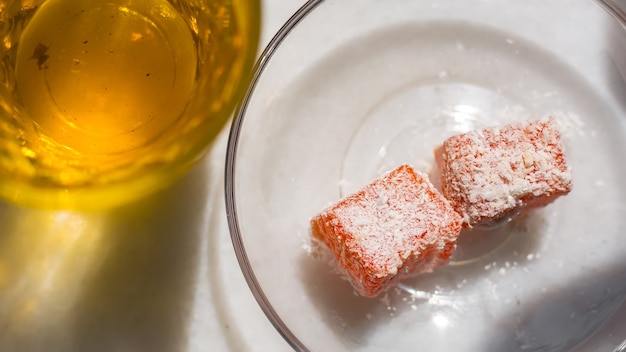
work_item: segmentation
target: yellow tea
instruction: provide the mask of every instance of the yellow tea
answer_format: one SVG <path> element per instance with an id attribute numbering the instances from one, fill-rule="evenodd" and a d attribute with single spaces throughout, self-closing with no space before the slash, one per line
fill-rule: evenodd
<path id="1" fill-rule="evenodd" d="M 94 155 L 124 152 L 144 145 L 161 134 L 182 115 L 194 84 L 197 55 L 191 30 L 178 12 L 165 0 L 148 0 L 133 2 L 133 9 L 108 2 L 85 8 L 83 2 L 72 0 L 58 0 L 44 2 L 23 32 L 17 53 L 16 70 L 16 88 L 24 109 L 41 131 L 56 143 L 80 153 Z"/>
<path id="2" fill-rule="evenodd" d="M 66 208 L 98 208 L 122 203 L 141 196 L 167 184 L 182 173 L 194 162 L 223 126 L 246 86 L 248 75 L 255 57 L 259 30 L 259 0 L 62 0 L 18 1 L 0 0 L 1 43 L 0 50 L 0 197 L 22 204 Z"/>

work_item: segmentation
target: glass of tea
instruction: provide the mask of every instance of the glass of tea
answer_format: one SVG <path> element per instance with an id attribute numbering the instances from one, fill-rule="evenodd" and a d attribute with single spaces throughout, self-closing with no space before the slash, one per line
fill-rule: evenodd
<path id="1" fill-rule="evenodd" d="M 246 86 L 257 49 L 260 23 L 260 0 L 0 0 L 0 198 L 22 205 L 41 207 L 88 210 L 115 206 L 140 198 L 170 183 L 186 171 L 203 153 L 223 127 Z"/>

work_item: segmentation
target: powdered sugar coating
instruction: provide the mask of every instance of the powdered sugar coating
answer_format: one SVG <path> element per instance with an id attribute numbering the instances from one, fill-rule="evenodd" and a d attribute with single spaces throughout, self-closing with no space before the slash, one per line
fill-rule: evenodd
<path id="1" fill-rule="evenodd" d="M 571 170 L 566 164 L 560 135 L 552 118 L 548 117 L 543 119 L 473 131 L 448 138 L 435 152 L 441 176 L 441 188 L 444 195 L 464 218 L 465 227 L 487 224 L 531 208 L 547 204 L 557 197 L 568 193 L 572 187 L 572 179 Z"/>
<path id="2" fill-rule="evenodd" d="M 359 293 L 365 296 L 375 296 L 386 289 L 399 279 L 409 276 L 428 271 L 447 262 L 451 255 L 461 228 L 461 219 L 448 202 L 434 187 L 428 180 L 426 176 L 418 173 L 410 166 L 404 164 L 375 180 L 356 193 L 347 197 L 326 209 L 311 220 L 312 236 L 321 240 L 329 247 Z"/>

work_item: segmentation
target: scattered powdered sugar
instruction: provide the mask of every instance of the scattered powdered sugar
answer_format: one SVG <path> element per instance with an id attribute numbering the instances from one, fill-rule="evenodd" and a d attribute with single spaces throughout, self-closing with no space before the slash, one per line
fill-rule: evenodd
<path id="1" fill-rule="evenodd" d="M 574 113 L 568 113 L 559 111 L 555 111 L 550 114 L 553 118 L 561 134 L 563 135 L 572 137 L 577 136 L 584 136 L 589 130 L 588 126 L 586 126 L 580 116 Z"/>

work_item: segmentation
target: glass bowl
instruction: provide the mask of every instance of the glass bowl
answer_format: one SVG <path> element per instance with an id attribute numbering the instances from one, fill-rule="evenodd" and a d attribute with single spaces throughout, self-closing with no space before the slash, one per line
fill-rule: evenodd
<path id="1" fill-rule="evenodd" d="M 592 1 L 511 1 L 457 0 L 437 1 L 313 0 L 306 3 L 274 37 L 258 62 L 254 80 L 233 122 L 227 151 L 226 170 L 226 204 L 232 239 L 243 272 L 263 311 L 290 345 L 299 350 L 413 351 L 417 348 L 432 351 L 558 351 L 589 347 L 589 336 L 602 333 L 602 328 L 626 298 L 626 247 L 622 243 L 626 222 L 623 212 L 626 207 L 626 171 L 625 84 L 620 73 L 626 56 L 624 30 L 606 11 Z M 573 192 L 553 203 L 495 229 L 462 233 L 450 264 L 406 281 L 375 299 L 358 296 L 326 260 L 310 255 L 309 220 L 327 205 L 352 192 L 384 172 L 406 161 L 425 173 L 432 171 L 434 147 L 447 136 L 473 129 L 542 117 L 550 114 L 558 123 L 574 178 Z"/>

